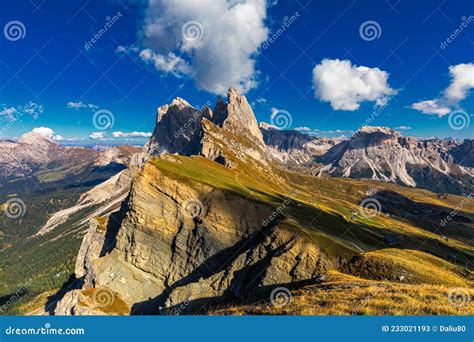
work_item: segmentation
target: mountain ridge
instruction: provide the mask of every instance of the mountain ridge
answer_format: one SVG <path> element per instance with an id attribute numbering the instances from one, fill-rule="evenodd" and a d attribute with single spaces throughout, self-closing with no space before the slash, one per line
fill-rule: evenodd
<path id="1" fill-rule="evenodd" d="M 389 183 L 339 178 L 314 177 L 290 171 L 283 162 L 272 156 L 267 145 L 261 145 L 257 135 L 242 133 L 243 127 L 236 128 L 233 121 L 217 120 L 207 108 L 209 118 L 201 118 L 200 127 L 195 126 L 187 140 L 193 144 L 200 138 L 199 143 L 192 146 L 199 152 L 190 156 L 180 154 L 185 148 L 172 154 L 145 146 L 143 160 L 130 182 L 130 191 L 117 213 L 91 222 L 76 263 L 76 275 L 79 279 L 79 286 L 67 291 L 54 308 L 55 314 L 110 314 L 112 309 L 84 299 L 91 291 L 104 291 L 127 306 L 131 314 L 167 314 L 179 307 L 179 313 L 203 313 L 215 306 L 244 300 L 253 301 L 266 296 L 272 289 L 285 284 L 292 288 L 323 282 L 327 274 L 335 271 L 355 273 L 354 268 L 348 267 L 357 261 L 357 268 L 370 268 L 373 262 L 385 268 L 386 254 L 376 255 L 376 259 L 353 259 L 371 250 L 392 247 L 407 249 L 423 246 L 420 257 L 432 261 L 424 254 L 432 253 L 440 259 L 452 251 L 459 251 L 459 261 L 463 262 L 474 256 L 474 249 L 469 243 L 469 230 L 462 236 L 455 233 L 457 225 L 472 226 L 473 207 L 463 213 L 467 219 L 460 216 L 447 224 L 450 240 L 441 238 L 431 228 L 438 218 L 448 214 L 458 200 L 455 196 L 443 199 L 424 190 L 405 188 Z M 387 205 L 395 200 L 409 202 L 409 198 L 424 198 L 423 210 L 437 213 L 417 222 L 418 211 L 422 205 L 415 202 L 402 208 L 407 212 L 400 216 L 389 209 L 369 216 L 359 209 L 367 194 Z M 396 277 L 387 273 L 388 282 L 403 282 L 407 279 L 426 282 L 426 276 L 416 275 L 404 256 L 393 268 Z M 240 109 L 236 117 L 244 118 L 254 114 L 246 110 L 245 98 L 232 95 L 229 99 L 230 105 L 218 100 L 217 118 L 225 117 L 220 108 Z M 184 122 L 197 112 L 188 104 L 181 101 L 158 113 L 158 123 L 175 114 L 177 107 L 182 106 Z M 378 134 L 367 139 L 372 143 L 387 141 L 395 143 L 390 134 L 369 129 L 364 134 Z M 169 132 L 158 132 L 159 136 L 150 140 L 160 143 Z M 457 265 L 453 268 L 462 277 L 469 277 Z M 351 233 L 343 238 L 347 225 L 351 226 Z M 436 298 L 441 295 L 440 289 L 436 288 Z M 430 202 L 443 203 L 438 208 Z M 450 275 L 455 283 L 459 278 Z M 364 277 L 374 277 L 370 272 Z"/>

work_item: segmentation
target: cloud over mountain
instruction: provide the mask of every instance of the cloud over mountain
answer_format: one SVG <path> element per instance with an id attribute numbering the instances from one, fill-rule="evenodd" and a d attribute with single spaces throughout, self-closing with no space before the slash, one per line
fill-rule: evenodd
<path id="1" fill-rule="evenodd" d="M 150 63 L 159 71 L 180 76 L 187 76 L 193 78 L 198 88 L 217 94 L 225 94 L 229 86 L 233 86 L 242 92 L 246 92 L 256 86 L 255 56 L 261 43 L 267 39 L 268 30 L 264 22 L 266 18 L 266 0 L 224 1 L 204 0 L 174 1 L 162 0 L 160 1 L 150 1 L 146 13 L 145 23 L 141 33 L 144 49 L 140 52 L 140 56 L 143 61 Z"/>
<path id="2" fill-rule="evenodd" d="M 55 133 L 53 129 L 46 127 L 42 126 L 40 127 L 35 128 L 31 131 L 34 133 L 40 134 L 42 136 L 51 140 L 59 141 L 64 139 L 61 135 L 55 134 L 53 133 Z"/>
<path id="3" fill-rule="evenodd" d="M 313 70 L 313 83 L 315 90 L 315 96 L 322 101 L 329 102 L 334 110 L 342 110 L 353 111 L 357 110 L 362 102 L 375 102 L 376 105 L 384 105 L 387 103 L 389 96 L 396 94 L 396 90 L 391 88 L 388 82 L 389 74 L 385 71 L 379 69 L 353 65 L 350 60 L 328 59 L 323 59 L 321 63 L 315 66 Z"/>
<path id="4" fill-rule="evenodd" d="M 89 139 L 94 140 L 105 140 L 106 138 L 107 137 L 105 132 L 94 132 L 89 135 Z"/>

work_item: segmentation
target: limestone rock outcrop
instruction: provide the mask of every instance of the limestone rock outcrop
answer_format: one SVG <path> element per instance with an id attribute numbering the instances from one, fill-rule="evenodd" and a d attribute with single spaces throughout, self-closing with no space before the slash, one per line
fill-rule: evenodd
<path id="1" fill-rule="evenodd" d="M 403 137 L 397 131 L 383 127 L 366 127 L 355 133 L 353 137 L 334 146 L 323 155 L 315 159 L 321 164 L 316 170 L 316 174 L 321 175 L 325 173 L 340 177 L 361 178 L 368 178 L 388 182 L 395 182 L 408 186 L 426 188 L 436 192 L 448 192 L 461 194 L 471 192 L 474 188 L 474 169 L 457 164 L 451 153 L 459 143 L 453 140 L 429 139 L 424 140 L 411 137 Z"/>

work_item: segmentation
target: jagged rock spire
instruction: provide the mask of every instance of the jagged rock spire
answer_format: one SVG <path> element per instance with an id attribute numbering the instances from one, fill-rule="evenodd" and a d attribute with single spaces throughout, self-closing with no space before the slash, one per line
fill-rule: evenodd
<path id="1" fill-rule="evenodd" d="M 214 109 L 213 114 L 212 122 L 223 129 L 237 133 L 245 134 L 245 136 L 250 137 L 255 141 L 261 145 L 264 145 L 263 137 L 252 109 L 249 104 L 245 96 L 239 94 L 235 88 L 229 88 L 228 94 L 227 104 L 219 97 Z"/>

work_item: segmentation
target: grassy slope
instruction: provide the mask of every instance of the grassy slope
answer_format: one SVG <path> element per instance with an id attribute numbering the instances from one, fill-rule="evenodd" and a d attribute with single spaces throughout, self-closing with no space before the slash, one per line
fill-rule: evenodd
<path id="1" fill-rule="evenodd" d="M 252 168 L 234 170 L 200 157 L 169 156 L 165 159 L 153 159 L 153 163 L 160 171 L 183 182 L 201 182 L 228 191 L 282 208 L 287 219 L 281 224 L 286 229 L 294 230 L 322 248 L 328 255 L 349 260 L 355 256 L 362 256 L 358 271 L 366 269 L 362 276 L 379 280 L 364 279 L 333 272 L 327 281 L 321 285 L 309 286 L 294 293 L 294 304 L 290 308 L 280 309 L 254 303 L 250 306 L 221 309 L 211 313 L 257 313 L 318 314 L 350 314 L 355 312 L 362 314 L 455 314 L 471 312 L 472 306 L 457 309 L 449 304 L 447 297 L 450 287 L 472 287 L 472 273 L 428 253 L 432 253 L 441 256 L 457 251 L 471 261 L 474 255 L 474 248 L 471 244 L 453 239 L 441 239 L 440 235 L 409 223 L 399 217 L 382 214 L 369 219 L 357 214 L 360 201 L 367 197 L 366 192 L 374 187 L 395 191 L 414 200 L 451 209 L 463 199 L 454 195 L 442 200 L 428 191 L 400 187 L 395 185 L 355 180 L 306 177 L 276 169 L 269 175 L 256 175 Z M 387 234 L 402 235 L 403 239 L 396 248 L 390 248 L 383 240 Z M 402 283 L 389 274 L 400 270 L 409 275 Z M 472 215 L 472 205 L 466 205 L 462 213 Z M 290 202 L 283 206 L 284 198 L 291 198 Z M 437 223 L 427 220 L 426 225 Z M 354 310 L 354 301 L 359 304 Z"/>
<path id="2" fill-rule="evenodd" d="M 454 239 L 444 240 L 440 239 L 440 235 L 427 231 L 421 227 L 414 226 L 396 217 L 381 214 L 372 218 L 366 218 L 361 215 L 353 215 L 359 212 L 359 203 L 367 197 L 366 192 L 372 187 L 372 182 L 357 181 L 342 179 L 331 179 L 308 177 L 278 170 L 272 175 L 266 176 L 262 175 L 254 176 L 253 170 L 234 170 L 200 157 L 173 156 L 166 159 L 156 159 L 152 161 L 161 171 L 183 182 L 201 182 L 226 191 L 231 191 L 242 196 L 268 203 L 276 207 L 281 206 L 286 198 L 292 199 L 283 209 L 286 216 L 293 221 L 293 224 L 303 229 L 309 234 L 317 233 L 327 238 L 331 237 L 338 241 L 344 241 L 348 248 L 356 252 L 361 250 L 366 251 L 383 248 L 382 240 L 388 234 L 405 234 L 404 247 L 414 249 L 422 244 L 430 246 L 435 239 L 438 248 L 447 252 L 453 250 L 461 250 L 470 257 L 474 257 L 474 246 Z M 445 207 L 454 207 L 450 202 L 442 202 Z M 394 187 L 402 193 L 407 189 L 400 187 Z M 435 200 L 425 193 L 428 201 Z M 387 186 L 382 183 L 376 183 L 380 187 Z M 408 191 L 416 193 L 416 189 Z"/>
<path id="3" fill-rule="evenodd" d="M 449 209 L 457 206 L 463 198 L 454 195 L 442 200 L 428 191 L 400 187 L 396 185 L 348 179 L 316 178 L 288 172 L 275 168 L 266 172 L 258 172 L 262 166 L 242 163 L 235 159 L 239 166 L 236 171 L 201 157 L 168 156 L 164 159 L 155 159 L 151 161 L 160 171 L 183 182 L 199 182 L 249 198 L 280 207 L 287 218 L 282 224 L 282 228 L 294 231 L 321 247 L 329 256 L 349 260 L 363 252 L 381 264 L 405 268 L 420 283 L 438 285 L 415 285 L 384 281 L 366 280 L 336 273 L 320 286 L 309 286 L 294 293 L 294 307 L 284 309 L 305 314 L 342 314 L 351 313 L 354 302 L 369 295 L 375 289 L 382 289 L 374 301 L 364 301 L 359 313 L 395 314 L 400 313 L 460 313 L 447 306 L 446 286 L 472 286 L 458 267 L 422 252 L 402 250 L 420 248 L 424 251 L 442 256 L 454 251 L 471 258 L 474 256 L 474 249 L 471 244 L 454 239 L 444 240 L 437 234 L 415 225 L 399 217 L 381 214 L 370 219 L 357 215 L 360 201 L 367 197 L 367 191 L 375 187 L 395 191 L 415 201 L 432 204 Z M 44 236 L 44 243 L 36 241 L 27 242 L 10 263 L 0 270 L 0 278 L 9 282 L 0 283 L 0 296 L 13 293 L 31 273 L 35 275 L 30 291 L 11 308 L 15 313 L 19 304 L 23 304 L 43 291 L 59 287 L 71 272 L 82 232 L 72 228 L 70 224 L 56 228 L 54 236 Z M 388 250 L 383 238 L 388 234 L 405 235 L 402 245 Z M 254 313 L 278 313 L 265 306 L 251 305 L 251 308 L 223 309 L 222 313 L 227 310 L 250 310 Z M 26 269 L 22 272 L 17 272 L 23 262 L 38 263 L 34 270 Z M 463 214 L 470 215 L 474 214 L 474 206 L 468 203 L 462 207 Z M 79 213 L 71 222 L 77 222 L 87 213 Z M 434 300 L 422 306 L 425 294 Z M 305 310 L 305 301 L 311 301 L 312 309 Z M 411 300 L 414 306 L 409 308 L 403 306 Z M 320 305 L 320 299 L 333 304 Z M 333 282 L 334 288 L 325 287 Z M 286 198 L 292 199 L 283 206 Z M 355 287 L 359 283 L 364 284 L 359 288 Z M 437 224 L 428 220 L 426 224 Z M 13 274 L 16 280 L 10 279 Z M 370 264 L 363 264 L 368 268 Z"/>
<path id="4" fill-rule="evenodd" d="M 448 299 L 451 289 L 446 287 L 426 284 L 419 285 L 401 284 L 390 282 L 382 282 L 364 279 L 331 271 L 324 282 L 319 285 L 311 285 L 291 292 L 291 303 L 281 307 L 271 305 L 269 299 L 247 304 L 216 308 L 208 313 L 218 315 L 259 315 L 263 314 L 272 315 L 280 314 L 291 315 L 470 315 L 474 314 L 474 305 L 472 301 L 458 307 L 451 305 Z M 464 289 L 472 299 L 474 297 L 474 289 Z"/>

